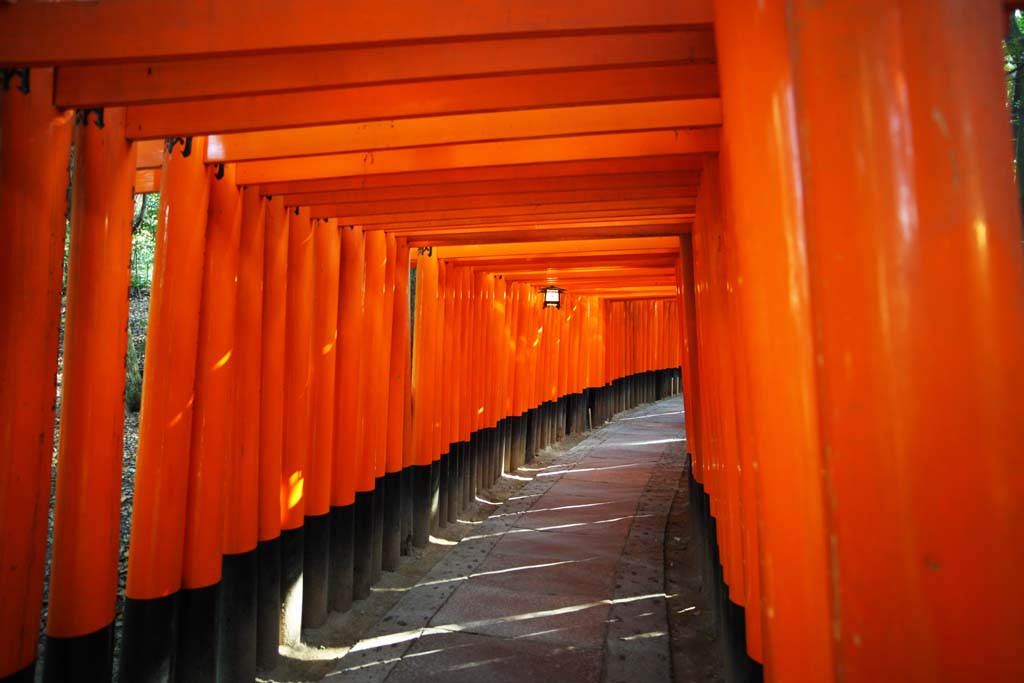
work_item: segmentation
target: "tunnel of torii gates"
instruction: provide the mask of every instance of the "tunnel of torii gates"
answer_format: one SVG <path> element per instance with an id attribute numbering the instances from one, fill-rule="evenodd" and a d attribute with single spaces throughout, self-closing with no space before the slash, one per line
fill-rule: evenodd
<path id="1" fill-rule="evenodd" d="M 55 512 L 41 668 L 46 681 L 110 679 L 116 619 L 120 623 L 120 680 L 249 680 L 331 611 L 348 609 L 411 545 L 422 545 L 482 490 L 564 435 L 597 426 L 627 407 L 683 390 L 694 524 L 732 678 L 780 681 L 1024 681 L 1024 464 L 1024 274 L 1000 43 L 1013 5 L 991 0 L 474 1 L 359 3 L 318 0 L 104 0 L 0 3 L 0 458 L 0 678 L 33 680 L 43 612 L 66 215 L 70 222 Z M 133 192 L 160 192 L 126 591 L 118 610 L 119 507 Z M 543 307 L 544 286 L 562 289 L 559 307 Z"/>

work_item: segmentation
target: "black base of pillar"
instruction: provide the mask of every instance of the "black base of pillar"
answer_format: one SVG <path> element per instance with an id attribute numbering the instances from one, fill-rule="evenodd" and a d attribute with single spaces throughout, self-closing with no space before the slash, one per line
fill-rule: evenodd
<path id="1" fill-rule="evenodd" d="M 371 577 L 373 586 L 380 580 L 383 572 L 383 554 L 384 510 L 384 476 L 375 479 L 374 486 L 374 494 L 372 510 L 373 516 L 371 568 Z"/>
<path id="2" fill-rule="evenodd" d="M 182 589 L 179 594 L 179 607 L 177 648 L 173 667 L 175 680 L 179 683 L 216 683 L 217 673 L 217 638 L 219 630 L 217 616 L 220 588 L 219 584 L 193 589 Z"/>
<path id="3" fill-rule="evenodd" d="M 374 492 L 370 491 L 356 492 L 354 511 L 353 569 L 353 596 L 355 600 L 363 599 L 369 596 L 372 583 L 372 566 L 373 506 Z"/>
<path id="4" fill-rule="evenodd" d="M 271 670 L 277 665 L 280 636 L 280 538 L 275 538 L 259 542 L 257 548 L 257 559 L 258 563 L 257 574 L 257 665 L 260 670 Z"/>
<path id="5" fill-rule="evenodd" d="M 294 529 L 282 530 L 280 538 L 281 544 L 281 587 L 280 591 L 281 603 L 281 642 L 291 645 L 298 644 L 301 640 L 304 584 L 303 576 L 304 530 L 301 526 Z"/>
<path id="6" fill-rule="evenodd" d="M 179 596 L 177 592 L 161 598 L 141 600 L 127 598 L 125 602 L 119 668 L 121 680 L 136 683 L 165 683 L 172 679 L 174 654 L 178 627 L 178 606 Z"/>
<path id="7" fill-rule="evenodd" d="M 111 681 L 114 634 L 113 622 L 106 627 L 85 635 L 73 637 L 62 637 L 46 636 L 43 683 L 76 683 L 80 681 Z M 34 677 L 34 666 L 30 666 L 11 676 L 0 678 L 0 681 L 22 680 L 18 676 L 27 676 L 30 672 L 32 676 L 22 679 L 30 682 Z"/>
<path id="8" fill-rule="evenodd" d="M 449 504 L 450 483 L 449 479 L 450 457 L 450 453 L 447 452 L 442 454 L 437 462 L 438 472 L 438 508 L 437 523 L 439 528 L 446 528 L 449 522 L 449 516 L 448 512 Z"/>
<path id="9" fill-rule="evenodd" d="M 36 676 L 36 663 L 34 660 L 31 664 L 11 674 L 0 678 L 0 683 L 34 683 Z"/>
<path id="10" fill-rule="evenodd" d="M 328 578 L 328 603 L 331 610 L 341 612 L 347 611 L 353 603 L 353 553 L 354 531 L 354 505 L 332 507 L 330 513 L 330 544 Z"/>
<path id="11" fill-rule="evenodd" d="M 303 588 L 302 619 L 303 628 L 319 627 L 326 621 L 328 604 L 328 575 L 330 532 L 330 518 L 328 513 L 304 517 Z"/>
<path id="12" fill-rule="evenodd" d="M 225 555 L 223 559 L 218 621 L 219 625 L 218 678 L 223 681 L 253 681 L 256 675 L 257 653 L 257 585 L 258 561 L 257 548 L 245 553 Z"/>
<path id="13" fill-rule="evenodd" d="M 386 473 L 383 479 L 384 500 L 383 505 L 383 533 L 382 566 L 385 571 L 393 571 L 397 569 L 401 552 L 401 483 L 402 476 L 400 472 Z"/>
<path id="14" fill-rule="evenodd" d="M 401 555 L 407 555 L 411 552 L 413 529 L 413 481 L 412 466 L 404 468 L 400 474 L 401 491 L 400 500 L 400 518 L 401 526 L 400 531 Z"/>
<path id="15" fill-rule="evenodd" d="M 431 469 L 430 465 L 415 465 L 409 468 L 412 474 L 413 502 L 413 544 L 417 547 L 426 547 L 429 542 L 430 530 L 430 503 L 431 499 L 430 474 Z"/>
<path id="16" fill-rule="evenodd" d="M 458 519 L 458 515 L 461 509 L 462 495 L 461 475 L 460 471 L 461 463 L 461 443 L 452 443 L 449 448 L 448 485 L 448 494 L 447 499 L 448 503 L 447 516 L 450 523 L 456 523 Z"/>
<path id="17" fill-rule="evenodd" d="M 470 439 L 468 443 L 466 453 L 468 465 L 467 470 L 467 505 L 472 505 L 475 501 L 480 489 L 479 484 L 479 478 L 481 443 L 481 431 L 475 431 L 470 434 Z"/>
<path id="18" fill-rule="evenodd" d="M 439 527 L 440 476 L 440 463 L 436 460 L 431 463 L 429 470 L 430 494 L 429 525 L 431 532 L 437 531 Z"/>

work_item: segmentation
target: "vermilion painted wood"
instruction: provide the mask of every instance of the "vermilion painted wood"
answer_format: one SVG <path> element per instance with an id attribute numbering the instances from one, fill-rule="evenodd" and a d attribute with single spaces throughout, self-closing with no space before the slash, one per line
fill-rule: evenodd
<path id="1" fill-rule="evenodd" d="M 344 86 L 419 81 L 514 73 L 543 72 L 689 62 L 711 62 L 715 61 L 714 36 L 707 28 L 688 30 L 636 31 L 611 34 L 520 37 L 495 40 L 458 40 L 434 43 L 374 45 L 197 58 L 185 60 L 151 60 L 60 67 L 54 102 L 60 107 L 83 108 L 302 91 Z"/>
<path id="2" fill-rule="evenodd" d="M 332 219 L 313 222 L 314 258 L 315 271 L 313 295 L 314 299 L 312 351 L 312 369 L 311 392 L 312 417 L 310 458 L 308 470 L 309 484 L 306 501 L 306 516 L 326 515 L 330 509 L 333 464 L 336 382 L 336 366 L 338 350 L 338 314 L 341 238 L 337 222 Z"/>
<path id="3" fill-rule="evenodd" d="M 280 491 L 282 466 L 285 380 L 288 250 L 289 252 L 287 210 L 280 197 L 267 200 L 265 225 L 261 370 L 259 472 L 259 541 L 275 540 L 280 535 L 282 511 Z"/>
<path id="4" fill-rule="evenodd" d="M 115 618 L 124 414 L 124 361 L 127 343 L 129 269 L 133 210 L 130 197 L 135 165 L 135 145 L 123 139 L 124 109 L 107 109 L 102 130 L 90 120 L 74 125 L 75 158 L 64 340 L 60 432 L 47 627 L 47 635 L 65 638 L 87 635 L 113 623 Z"/>
<path id="5" fill-rule="evenodd" d="M 228 165 L 219 179 L 210 173 L 205 248 L 203 254 L 203 274 L 195 373 L 193 415 L 188 463 L 188 491 L 181 586 L 187 590 L 206 587 L 220 582 L 223 548 L 224 500 L 224 478 L 227 453 L 231 450 L 237 356 L 235 352 L 235 333 L 242 197 L 234 181 L 234 167 Z M 238 501 L 229 501 L 233 508 Z"/>
<path id="6" fill-rule="evenodd" d="M 387 429 L 386 470 L 387 474 L 400 472 L 403 466 L 406 424 L 406 412 L 408 407 L 410 378 L 410 321 L 409 298 L 409 258 L 407 246 L 398 244 L 394 236 L 388 235 L 388 258 L 392 286 L 391 349 L 388 373 L 389 387 Z"/>
<path id="7" fill-rule="evenodd" d="M 272 181 L 261 183 L 261 193 L 269 195 L 388 188 L 403 188 L 421 185 L 433 185 L 535 179 L 539 178 L 552 179 L 592 175 L 621 175 L 630 173 L 683 172 L 698 174 L 702 166 L 700 155 L 683 154 L 648 157 L 634 155 L 617 158 L 562 161 L 534 164 L 498 165 L 464 168 L 441 168 L 434 170 L 372 174 L 361 173 L 351 176 L 322 177 L 317 179 Z M 144 146 L 149 143 L 144 141 L 137 144 Z"/>
<path id="8" fill-rule="evenodd" d="M 244 162 L 239 164 L 239 181 L 246 184 L 322 180 L 348 177 L 399 174 L 421 174 L 458 169 L 579 162 L 615 159 L 631 159 L 648 156 L 681 156 L 718 150 L 718 131 L 715 127 L 680 131 L 665 131 L 661 130 L 597 135 L 562 136 L 542 144 L 532 140 L 516 140 L 451 144 L 418 149 L 397 149 L 377 151 L 370 155 L 360 152 Z M 527 172 L 533 177 L 550 175 L 545 167 Z M 505 177 L 514 172 L 507 169 L 499 172 Z M 611 165 L 607 162 L 600 165 L 602 170 Z"/>
<path id="9" fill-rule="evenodd" d="M 134 105 L 128 108 L 128 135 L 134 139 L 149 139 L 180 135 L 245 132 L 266 129 L 363 122 L 455 114 L 466 114 L 550 107 L 639 102 L 651 100 L 696 99 L 714 98 L 718 96 L 717 71 L 713 64 L 690 64 L 538 74 L 526 74 L 394 84 L 357 86 L 304 92 L 301 97 L 286 93 L 159 104 Z"/>
<path id="10" fill-rule="evenodd" d="M 281 485 L 281 500 L 282 530 L 298 529 L 304 523 L 312 423 L 311 402 L 313 319 L 313 294 L 315 277 L 313 225 L 307 209 L 288 209 L 288 262 L 285 343 L 284 416 Z"/>
<path id="11" fill-rule="evenodd" d="M 191 155 L 184 158 L 180 144 L 167 158 L 163 167 L 153 284 L 151 289 L 143 386 L 126 596 L 133 599 L 150 599 L 168 596 L 181 588 L 189 461 L 203 268 L 203 259 L 211 170 L 201 162 L 206 139 L 193 139 Z"/>
<path id="12" fill-rule="evenodd" d="M 365 283 L 365 237 L 361 229 L 340 225 L 341 245 L 338 314 L 338 346 L 340 353 L 336 360 L 335 419 L 334 449 L 332 461 L 332 485 L 331 490 L 332 506 L 345 506 L 354 504 L 358 473 L 354 444 L 361 443 L 358 425 L 359 417 L 364 408 L 364 399 L 360 384 L 360 364 L 364 361 L 362 357 L 364 341 L 362 329 Z"/>
<path id="13" fill-rule="evenodd" d="M 243 189 L 238 276 L 238 291 L 235 334 L 236 379 L 233 399 L 234 415 L 232 439 L 225 469 L 225 499 L 238 502 L 225 506 L 224 554 L 240 554 L 254 550 L 258 541 L 259 473 L 261 430 L 261 376 L 263 337 L 262 333 L 263 315 L 266 222 L 267 206 L 270 202 L 259 195 L 258 188 L 253 186 Z"/>
<path id="14" fill-rule="evenodd" d="M 792 76 L 783 7 L 778 3 L 718 2 L 716 32 L 721 49 L 720 70 L 730 123 L 723 131 L 731 192 L 730 206 L 736 231 L 736 255 L 745 285 L 738 289 L 751 393 L 751 416 L 755 439 L 759 504 L 766 678 L 773 680 L 833 680 L 836 675 L 833 632 L 834 593 L 829 568 L 829 536 L 826 521 L 826 492 L 821 479 L 822 455 L 818 427 L 814 354 L 804 226 L 800 202 L 800 174 Z"/>
<path id="15" fill-rule="evenodd" d="M 1018 577 L 1024 554 L 1019 538 L 1024 519 L 1024 477 L 1020 468 L 1024 415 L 1019 388 L 1024 385 L 1024 281 L 1019 208 L 1012 179 L 1006 121 L 1000 1 L 794 3 L 786 25 L 792 48 L 796 122 L 799 131 L 823 458 L 830 526 L 832 583 L 838 593 L 836 668 L 844 681 L 861 682 L 885 677 L 910 681 L 1013 680 L 1024 677 L 1024 663 L 1014 647 L 1024 638 L 1024 587 Z M 951 609 L 949 595 L 970 595 L 971 609 Z M 825 74 L 846 73 L 842 87 Z"/>
<path id="16" fill-rule="evenodd" d="M 560 35 L 593 32 L 599 33 L 706 26 L 712 22 L 712 4 L 707 0 L 662 1 L 628 6 L 611 0 L 601 0 L 582 6 L 552 5 L 541 0 L 526 0 L 512 10 L 500 0 L 485 0 L 468 13 L 460 3 L 450 0 L 426 7 L 409 0 L 397 1 L 385 7 L 362 5 L 339 5 L 328 0 L 270 0 L 256 14 L 228 0 L 155 0 L 141 6 L 129 0 L 113 0 L 97 4 L 46 5 L 20 4 L 5 8 L 0 17 L 0 62 L 33 65 L 75 62 L 212 55 L 371 43 L 441 41 L 463 38 L 483 39 L 521 35 Z M 187 33 L 176 29 L 180 25 L 195 27 Z M 81 26 L 95 27 L 91 32 L 81 32 Z"/>

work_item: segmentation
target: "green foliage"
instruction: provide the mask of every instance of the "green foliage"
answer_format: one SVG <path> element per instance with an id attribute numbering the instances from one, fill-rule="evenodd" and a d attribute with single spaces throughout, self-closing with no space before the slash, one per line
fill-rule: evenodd
<path id="1" fill-rule="evenodd" d="M 139 412 L 141 405 L 142 383 L 142 370 L 133 335 L 129 333 L 127 343 L 126 366 L 125 406 L 128 411 L 134 413 Z"/>
<path id="2" fill-rule="evenodd" d="M 1022 210 L 1024 210 L 1024 15 L 1019 11 L 1014 11 L 1011 15 L 1007 34 L 1004 44 L 1005 69 L 1007 82 L 1007 99 L 1014 140 L 1014 169 L 1018 187 L 1019 200 Z"/>
<path id="3" fill-rule="evenodd" d="M 136 219 L 133 223 L 133 232 L 131 262 L 131 288 L 149 288 L 152 278 L 152 271 L 156 240 L 155 236 L 159 204 L 159 194 L 135 195 L 135 205 Z"/>

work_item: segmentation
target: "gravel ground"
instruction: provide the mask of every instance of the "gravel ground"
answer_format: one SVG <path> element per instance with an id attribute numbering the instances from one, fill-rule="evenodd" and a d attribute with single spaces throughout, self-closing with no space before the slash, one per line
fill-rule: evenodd
<path id="1" fill-rule="evenodd" d="M 135 465 L 138 442 L 139 414 L 125 411 L 120 529 L 119 586 L 117 612 L 119 634 L 120 616 L 123 611 L 123 599 L 127 570 L 127 557 L 135 474 Z M 51 482 L 51 496 L 49 508 L 49 525 L 47 541 L 47 556 L 42 613 L 40 625 L 40 649 L 37 679 L 41 677 L 45 627 L 48 606 L 49 576 L 53 527 L 62 391 L 63 357 L 63 327 L 62 323 L 57 375 L 56 417 L 54 429 L 54 445 Z M 129 332 L 136 346 L 141 367 L 144 361 L 146 332 L 149 304 L 149 292 L 145 290 L 131 292 L 129 302 Z M 115 656 L 118 650 L 119 642 L 115 642 Z"/>

